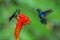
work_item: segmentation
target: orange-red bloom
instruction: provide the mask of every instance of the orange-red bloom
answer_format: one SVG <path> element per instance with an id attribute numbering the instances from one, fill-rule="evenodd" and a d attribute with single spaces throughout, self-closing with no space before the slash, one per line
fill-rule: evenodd
<path id="1" fill-rule="evenodd" d="M 16 18 L 17 22 L 15 30 L 15 36 L 16 40 L 19 39 L 19 38 L 20 34 L 19 36 L 20 32 L 25 24 L 30 24 L 30 20 L 29 17 L 24 14 L 21 13 L 17 16 L 20 18 Z"/>

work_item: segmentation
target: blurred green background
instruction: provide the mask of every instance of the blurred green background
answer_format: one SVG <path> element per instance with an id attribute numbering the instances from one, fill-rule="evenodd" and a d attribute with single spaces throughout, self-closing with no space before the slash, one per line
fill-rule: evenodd
<path id="1" fill-rule="evenodd" d="M 14 34 L 16 25 L 16 19 L 12 19 L 12 21 L 10 22 L 8 22 L 9 18 L 13 13 L 13 11 L 14 13 L 16 9 L 21 9 L 21 13 L 22 12 L 27 15 L 30 19 L 31 20 L 31 24 L 29 25 L 25 25 L 23 29 L 21 31 L 20 36 L 20 40 L 60 40 L 60 0 L 0 0 L 0 40 L 15 40 Z M 47 25 L 41 24 L 40 20 L 38 16 L 38 14 L 36 10 L 38 8 L 39 8 L 43 11 L 48 10 L 46 9 L 51 9 L 54 11 L 52 13 L 47 16 L 48 21 L 49 21 Z M 47 27 L 47 26 L 51 21 L 52 27 L 51 25 Z"/>

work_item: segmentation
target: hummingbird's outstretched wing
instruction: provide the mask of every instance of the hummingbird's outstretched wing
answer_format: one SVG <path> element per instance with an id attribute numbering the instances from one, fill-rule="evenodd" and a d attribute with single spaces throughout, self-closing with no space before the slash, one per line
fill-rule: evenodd
<path id="1" fill-rule="evenodd" d="M 16 10 L 9 19 L 9 23 L 12 19 L 12 18 L 16 18 L 18 15 L 19 13 L 20 15 L 20 10 Z M 18 12 L 18 14 L 15 13 Z"/>
<path id="2" fill-rule="evenodd" d="M 54 11 L 51 9 L 44 11 L 45 15 L 46 16 Z"/>

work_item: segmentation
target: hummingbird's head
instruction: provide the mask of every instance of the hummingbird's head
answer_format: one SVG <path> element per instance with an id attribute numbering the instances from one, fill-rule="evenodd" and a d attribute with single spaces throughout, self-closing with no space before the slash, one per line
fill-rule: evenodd
<path id="1" fill-rule="evenodd" d="M 17 14 L 20 14 L 21 10 L 19 9 L 18 9 L 15 11 L 19 13 Z"/>
<path id="2" fill-rule="evenodd" d="M 14 18 L 18 18 L 17 17 L 20 13 L 21 10 L 20 9 L 16 9 L 16 11 L 14 13 Z"/>
<path id="3" fill-rule="evenodd" d="M 41 9 L 36 9 L 39 14 L 41 11 Z"/>

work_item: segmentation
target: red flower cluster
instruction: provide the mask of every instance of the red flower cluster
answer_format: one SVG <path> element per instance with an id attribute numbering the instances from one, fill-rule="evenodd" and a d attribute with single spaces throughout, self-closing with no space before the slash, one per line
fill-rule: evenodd
<path id="1" fill-rule="evenodd" d="M 28 18 L 25 14 L 21 13 L 17 16 L 20 18 L 16 18 L 17 22 L 15 30 L 15 38 L 18 39 L 19 39 L 19 36 L 20 32 L 25 24 L 30 24 L 30 21 L 29 16 Z"/>

